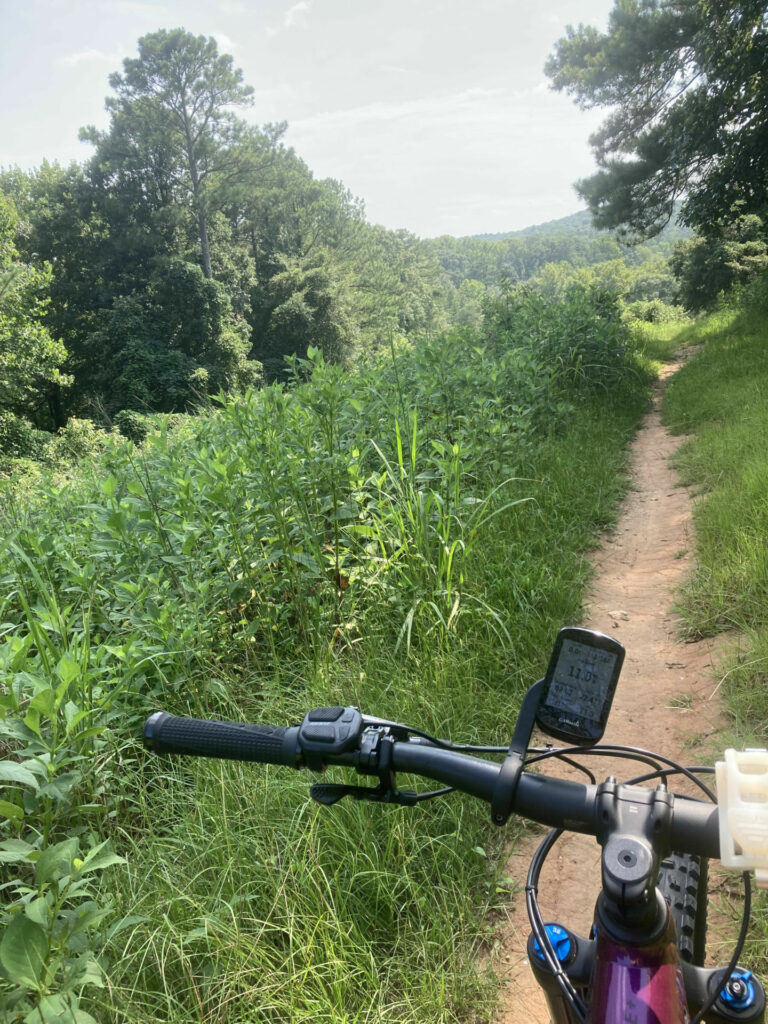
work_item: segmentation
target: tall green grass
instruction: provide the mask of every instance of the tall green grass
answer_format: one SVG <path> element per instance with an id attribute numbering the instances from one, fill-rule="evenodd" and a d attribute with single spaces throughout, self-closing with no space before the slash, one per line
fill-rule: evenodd
<path id="1" fill-rule="evenodd" d="M 684 482 L 695 487 L 699 495 L 694 508 L 696 543 L 696 568 L 679 601 L 689 635 L 699 637 L 732 630 L 735 638 L 731 660 L 724 668 L 721 686 L 733 726 L 725 741 L 736 747 L 768 745 L 768 283 L 764 280 L 685 332 L 684 340 L 704 342 L 703 350 L 674 377 L 666 391 L 664 417 L 673 429 L 690 434 L 675 460 Z M 764 973 L 768 967 L 765 901 L 760 900 L 754 916 L 749 953 L 752 963 Z"/>
<path id="2" fill-rule="evenodd" d="M 509 899 L 512 883 L 497 877 L 504 838 L 489 826 L 487 809 L 457 796 L 407 810 L 364 804 L 322 809 L 307 802 L 308 778 L 269 768 L 214 762 L 147 758 L 138 741 L 140 723 L 151 710 L 288 724 L 314 705 L 348 703 L 458 739 L 505 742 L 523 694 L 540 672 L 557 628 L 579 618 L 592 545 L 613 519 L 624 485 L 625 446 L 644 406 L 646 377 L 626 350 L 607 363 L 611 388 L 578 357 L 578 341 L 565 337 L 571 361 L 544 363 L 529 346 L 464 335 L 423 345 L 352 376 L 314 360 L 295 366 L 295 383 L 226 402 L 213 414 L 180 424 L 162 419 L 141 448 L 117 442 L 98 460 L 20 500 L 9 490 L 0 495 L 6 550 L 0 561 L 0 728 L 7 756 L 0 813 L 6 818 L 0 858 L 10 873 L 4 893 L 0 1007 L 8 1020 L 132 1021 L 449 1021 L 487 1019 L 494 981 L 478 970 L 475 953 L 488 936 L 487 911 Z M 13 953 L 22 938 L 37 959 L 22 964 Z"/>
<path id="3" fill-rule="evenodd" d="M 640 359 L 648 364 L 658 366 L 671 360 L 691 336 L 689 320 L 658 323 L 649 323 L 644 321 L 636 320 L 630 322 L 631 329 L 636 349 Z"/>
<path id="4" fill-rule="evenodd" d="M 697 636 L 710 635 L 728 627 L 757 627 L 768 623 L 768 558 L 765 540 L 768 533 L 768 452 L 764 441 L 768 434 L 768 353 L 762 291 L 744 308 L 726 308 L 710 317 L 698 335 L 707 342 L 702 352 L 676 375 L 667 389 L 664 417 L 673 430 L 694 434 L 682 447 L 675 462 L 685 482 L 694 485 L 705 499 L 697 502 L 694 510 L 697 544 L 697 569 L 683 596 L 683 607 L 690 631 Z"/>

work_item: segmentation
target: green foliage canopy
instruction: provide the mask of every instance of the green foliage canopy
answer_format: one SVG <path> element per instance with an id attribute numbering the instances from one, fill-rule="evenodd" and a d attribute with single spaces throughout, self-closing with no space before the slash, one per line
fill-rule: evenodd
<path id="1" fill-rule="evenodd" d="M 20 261 L 15 243 L 18 216 L 12 203 L 0 193 L 0 410 L 22 415 L 33 413 L 44 401 L 51 384 L 67 384 L 67 378 L 59 371 L 67 353 L 60 341 L 52 337 L 42 322 L 49 299 L 47 293 L 51 277 L 50 267 L 35 268 Z"/>
<path id="2" fill-rule="evenodd" d="M 181 411 L 193 400 L 212 390 L 234 391 L 254 384 L 260 377 L 260 364 L 246 357 L 250 349 L 249 328 L 243 318 L 233 315 L 225 289 L 219 282 L 207 280 L 198 265 L 173 260 L 146 294 L 117 297 L 111 308 L 100 313 L 101 327 L 89 337 L 89 345 L 100 370 L 93 382 L 105 411 L 110 413 L 120 408 L 161 411 Z M 98 352 L 109 352 L 109 361 L 98 360 Z"/>
<path id="3" fill-rule="evenodd" d="M 110 85 L 118 95 L 107 99 L 106 106 L 112 118 L 109 132 L 101 133 L 92 127 L 84 130 L 82 136 L 97 146 L 96 161 L 102 169 L 117 176 L 134 176 L 140 183 L 151 181 L 163 206 L 174 200 L 188 203 L 197 220 L 204 276 L 213 277 L 208 232 L 208 216 L 223 178 L 238 170 L 238 149 L 247 129 L 229 108 L 251 104 L 253 88 L 242 83 L 242 74 L 229 55 L 219 55 L 215 39 L 196 36 L 180 28 L 152 33 L 139 38 L 139 58 L 123 60 L 124 72 L 110 75 Z M 247 170 L 247 158 L 239 169 Z"/>
<path id="4" fill-rule="evenodd" d="M 705 236 L 678 244 L 671 260 L 672 268 L 679 283 L 679 295 L 684 306 L 692 312 L 697 312 L 713 306 L 721 293 L 729 291 L 734 285 L 743 284 L 762 271 L 768 269 L 768 240 L 762 220 L 755 215 L 744 215 Z"/>
<path id="5" fill-rule="evenodd" d="M 350 352 L 355 336 L 355 325 L 349 310 L 349 297 L 333 275 L 331 254 L 319 251 L 308 259 L 275 259 L 275 272 L 266 285 L 255 292 L 252 306 L 256 338 L 255 351 L 270 378 L 279 377 L 286 369 L 286 357 L 297 355 L 304 359 L 310 347 L 318 349 L 329 362 L 342 362 Z"/>
<path id="6" fill-rule="evenodd" d="M 599 227 L 620 227 L 641 237 L 655 232 L 672 217 L 675 200 L 683 198 L 681 217 L 685 224 L 700 229 L 730 218 L 735 204 L 745 213 L 762 213 L 768 184 L 768 87 L 764 71 L 768 58 L 768 17 L 764 0 L 727 3 L 722 0 L 617 0 L 605 34 L 590 26 L 569 27 L 544 68 L 556 89 L 569 92 L 583 108 L 610 107 L 605 123 L 591 140 L 600 171 L 577 184 Z"/>

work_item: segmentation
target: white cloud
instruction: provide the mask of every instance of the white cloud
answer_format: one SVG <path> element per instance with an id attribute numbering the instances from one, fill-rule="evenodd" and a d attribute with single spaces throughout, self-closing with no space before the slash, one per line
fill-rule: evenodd
<path id="1" fill-rule="evenodd" d="M 395 101 L 379 101 L 289 120 L 288 141 L 319 176 L 340 177 L 353 192 L 364 197 L 370 218 L 391 227 L 400 225 L 426 236 L 448 232 L 460 235 L 493 230 L 507 230 L 572 212 L 580 206 L 570 184 L 594 166 L 584 139 L 592 118 L 571 111 L 569 101 L 535 82 L 523 89 L 475 86 L 447 93 L 426 95 Z M 561 195 L 559 204 L 551 197 Z"/>
<path id="2" fill-rule="evenodd" d="M 313 0 L 300 0 L 285 12 L 281 25 L 277 28 L 273 28 L 267 27 L 266 32 L 268 36 L 273 37 L 279 33 L 290 29 L 296 26 L 301 26 L 306 24 L 306 17 L 310 12 Z"/>
<path id="3" fill-rule="evenodd" d="M 278 113 L 292 100 L 296 97 L 297 91 L 293 84 L 286 82 L 280 82 L 265 88 L 255 88 L 253 95 L 254 103 L 257 109 L 265 107 Z"/>
<path id="4" fill-rule="evenodd" d="M 92 48 L 63 56 L 59 62 L 65 66 L 72 67 L 89 63 L 108 63 L 114 65 L 122 64 L 123 54 L 115 52 L 110 53 Z"/>
<path id="5" fill-rule="evenodd" d="M 393 103 L 381 101 L 354 108 L 322 112 L 308 118 L 295 120 L 291 123 L 291 127 L 299 131 L 333 128 L 350 128 L 358 125 L 388 122 L 402 122 L 416 118 L 434 123 L 451 119 L 461 112 L 488 116 L 489 111 L 497 107 L 487 102 L 503 95 L 503 90 L 473 87 L 451 95 L 421 97 Z"/>
<path id="6" fill-rule="evenodd" d="M 173 11 L 172 6 L 160 5 L 150 0 L 113 0 L 114 7 L 120 10 L 141 16 L 146 15 L 150 15 L 159 20 L 173 16 Z"/>
<path id="7" fill-rule="evenodd" d="M 234 41 L 224 33 L 215 32 L 211 34 L 215 40 L 220 51 L 224 53 L 230 53 L 238 48 L 239 44 Z"/>
<path id="8" fill-rule="evenodd" d="M 310 0 L 299 0 L 299 2 L 293 5 L 286 13 L 284 17 L 284 27 L 289 28 L 302 21 L 304 17 L 309 11 L 311 7 Z"/>

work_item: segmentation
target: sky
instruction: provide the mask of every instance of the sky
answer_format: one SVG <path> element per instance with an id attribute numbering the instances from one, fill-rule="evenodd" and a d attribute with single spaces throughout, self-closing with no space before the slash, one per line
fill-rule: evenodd
<path id="1" fill-rule="evenodd" d="M 595 170 L 587 139 L 605 116 L 599 111 L 580 111 L 569 97 L 550 90 L 542 65 L 568 24 L 588 23 L 604 29 L 614 0 L 184 0 L 0 0 L 0 166 L 30 169 L 47 161 L 87 161 L 93 148 L 77 139 L 80 126 L 108 127 L 103 100 L 111 94 L 107 77 L 137 52 L 137 39 L 148 32 L 179 27 L 215 38 L 255 90 L 253 106 L 240 113 L 255 125 L 287 120 L 286 145 L 292 146 L 318 178 L 336 178 L 363 200 L 369 221 L 427 237 L 511 231 L 571 214 L 583 207 L 572 183 Z"/>

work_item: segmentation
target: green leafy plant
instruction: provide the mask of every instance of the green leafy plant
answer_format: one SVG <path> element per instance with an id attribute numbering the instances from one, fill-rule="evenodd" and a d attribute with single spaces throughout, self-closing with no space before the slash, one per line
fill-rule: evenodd
<path id="1" fill-rule="evenodd" d="M 2 1007 L 14 1019 L 43 1024 L 93 1024 L 94 1018 L 79 1005 L 85 987 L 103 987 L 103 973 L 96 955 L 96 948 L 103 943 L 106 934 L 100 929 L 111 908 L 94 901 L 93 875 L 124 860 L 113 852 L 110 841 L 90 845 L 81 856 L 80 838 L 72 837 L 39 849 L 19 839 L 0 842 L 0 862 L 28 865 L 33 873 L 30 879 L 21 878 L 9 887 L 15 903 L 2 914 L 3 934 L 0 943 L 0 968 L 11 989 L 2 996 Z"/>

